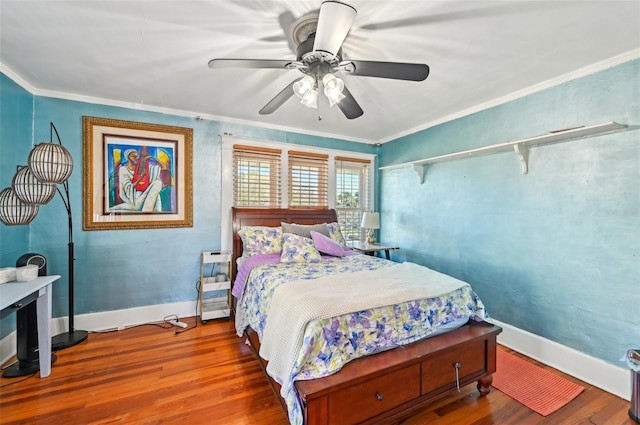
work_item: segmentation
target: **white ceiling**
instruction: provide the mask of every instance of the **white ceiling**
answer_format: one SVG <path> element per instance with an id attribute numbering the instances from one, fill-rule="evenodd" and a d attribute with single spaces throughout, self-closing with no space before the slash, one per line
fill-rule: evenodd
<path id="1" fill-rule="evenodd" d="M 364 111 L 363 117 L 348 121 L 337 108 L 307 109 L 293 97 L 272 115 L 262 116 L 257 112 L 290 82 L 302 75 L 297 70 L 209 69 L 206 63 L 213 58 L 296 59 L 288 38 L 288 23 L 320 6 L 322 0 L 282 1 L 234 0 L 182 1 L 60 1 L 0 0 L 0 69 L 38 95 L 52 96 L 180 114 L 372 143 L 383 142 L 499 101 L 562 80 L 571 75 L 640 56 L 640 1 L 470 1 L 346 0 L 359 11 L 354 24 L 342 47 L 345 59 L 427 63 L 432 71 L 423 83 L 346 75 L 341 77 Z"/>

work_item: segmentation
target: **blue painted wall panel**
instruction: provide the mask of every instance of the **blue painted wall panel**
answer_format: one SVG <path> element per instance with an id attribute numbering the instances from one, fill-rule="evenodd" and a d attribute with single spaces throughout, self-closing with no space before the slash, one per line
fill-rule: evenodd
<path id="1" fill-rule="evenodd" d="M 615 121 L 631 125 L 629 131 L 530 149 L 529 174 L 523 176 L 516 154 L 505 153 L 428 166 L 424 185 L 410 168 L 384 171 L 380 174 L 381 240 L 403 247 L 397 254 L 397 259 L 417 262 L 470 282 L 495 318 L 622 367 L 618 360 L 627 349 L 640 346 L 640 183 L 640 61 L 634 61 L 384 144 L 379 151 L 382 166 L 543 134 L 550 130 Z"/>
<path id="2" fill-rule="evenodd" d="M 16 170 L 16 165 L 26 165 L 26 160 L 32 145 L 33 96 L 6 76 L 0 73 L 0 190 L 11 186 L 12 180 Z M 0 267 L 14 267 L 18 258 L 29 250 L 29 226 L 6 226 L 0 223 Z M 0 330 L 0 339 L 15 329 L 15 314 L 2 320 Z"/>

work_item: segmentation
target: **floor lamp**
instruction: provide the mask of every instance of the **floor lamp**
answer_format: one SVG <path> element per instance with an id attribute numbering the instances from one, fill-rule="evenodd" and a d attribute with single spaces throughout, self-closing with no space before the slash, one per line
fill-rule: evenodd
<path id="1" fill-rule="evenodd" d="M 12 188 L 3 190 L 0 194 L 0 220 L 7 224 L 28 224 L 34 219 L 38 211 L 38 205 L 47 204 L 58 192 L 63 202 L 68 216 L 68 260 L 69 322 L 68 331 L 53 337 L 52 342 L 52 350 L 56 351 L 73 346 L 86 340 L 88 336 L 87 331 L 74 330 L 74 254 L 73 229 L 68 181 L 73 169 L 73 159 L 67 149 L 63 146 L 54 124 L 50 122 L 50 142 L 36 145 L 31 151 L 28 158 L 28 166 L 19 168 L 12 182 Z M 58 143 L 53 143 L 53 134 L 54 130 L 57 137 Z M 58 187 L 61 183 L 63 190 Z"/>

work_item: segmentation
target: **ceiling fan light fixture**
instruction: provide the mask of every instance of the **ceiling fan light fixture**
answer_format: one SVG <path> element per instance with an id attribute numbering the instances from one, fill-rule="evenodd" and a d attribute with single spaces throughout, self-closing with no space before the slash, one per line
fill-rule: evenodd
<path id="1" fill-rule="evenodd" d="M 330 107 L 331 107 L 337 104 L 345 98 L 345 95 L 341 93 L 337 93 L 339 94 L 328 96 L 327 97 L 328 101 L 329 99 L 329 103 Z"/>
<path id="2" fill-rule="evenodd" d="M 298 98 L 303 99 L 308 93 L 314 89 L 316 81 L 311 75 L 307 75 L 302 78 L 293 84 L 293 90 Z"/>
<path id="3" fill-rule="evenodd" d="M 344 94 L 342 93 L 344 89 L 344 83 L 341 79 L 330 73 L 324 75 L 322 80 L 324 88 L 324 92 L 329 101 L 330 107 L 331 107 L 338 103 L 345 98 Z"/>
<path id="4" fill-rule="evenodd" d="M 318 90 L 316 89 L 310 89 L 301 99 L 301 103 L 308 108 L 317 109 L 318 105 Z"/>

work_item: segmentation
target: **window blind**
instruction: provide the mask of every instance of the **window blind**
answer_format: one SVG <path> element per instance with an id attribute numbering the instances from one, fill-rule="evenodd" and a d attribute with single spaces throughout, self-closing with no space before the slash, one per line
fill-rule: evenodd
<path id="1" fill-rule="evenodd" d="M 364 237 L 360 225 L 363 212 L 371 210 L 371 199 L 369 195 L 369 184 L 370 160 L 337 156 L 335 158 L 336 180 L 336 209 L 341 227 L 342 233 L 347 240 L 357 240 Z"/>
<path id="2" fill-rule="evenodd" d="M 240 145 L 233 145 L 233 153 L 234 173 L 233 177 L 234 193 L 234 206 L 241 207 L 252 207 L 279 208 L 281 201 L 280 181 L 281 155 L 282 151 L 277 149 Z"/>
<path id="3" fill-rule="evenodd" d="M 328 155 L 297 151 L 289 151 L 288 156 L 289 178 L 289 207 L 302 208 L 328 208 Z"/>

